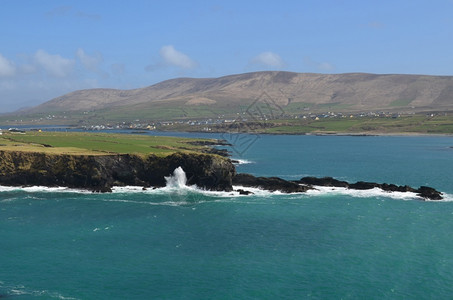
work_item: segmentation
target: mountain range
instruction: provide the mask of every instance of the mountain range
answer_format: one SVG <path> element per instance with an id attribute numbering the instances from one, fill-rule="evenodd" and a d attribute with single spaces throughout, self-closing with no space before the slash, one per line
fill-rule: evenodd
<path id="1" fill-rule="evenodd" d="M 258 101 L 263 105 L 271 104 L 279 107 L 286 115 L 319 111 L 356 112 L 361 111 L 444 111 L 453 110 L 453 76 L 408 75 L 404 74 L 373 74 L 363 73 L 329 74 L 300 73 L 277 71 L 264 71 L 232 75 L 216 78 L 180 78 L 168 80 L 146 87 L 132 90 L 100 89 L 78 90 L 53 99 L 38 106 L 24 110 L 21 114 L 27 114 L 64 112 L 73 114 L 93 112 L 107 119 L 124 118 L 128 115 L 132 118 L 165 119 L 239 114 Z"/>

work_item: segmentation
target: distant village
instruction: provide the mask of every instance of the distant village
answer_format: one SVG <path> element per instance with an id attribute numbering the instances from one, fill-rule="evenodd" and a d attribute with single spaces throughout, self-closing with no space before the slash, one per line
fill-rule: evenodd
<path id="1" fill-rule="evenodd" d="M 315 113 L 295 114 L 297 115 L 282 114 L 277 117 L 271 115 L 261 114 L 254 115 L 245 113 L 239 114 L 234 118 L 229 116 L 219 115 L 215 118 L 186 119 L 182 120 L 172 120 L 146 121 L 137 119 L 132 121 L 116 122 L 108 122 L 101 124 L 87 124 L 82 122 L 76 127 L 85 130 L 122 130 L 126 129 L 139 131 L 160 130 L 164 131 L 179 130 L 197 131 L 214 132 L 224 128 L 236 122 L 243 123 L 268 124 L 269 126 L 273 122 L 284 120 L 292 120 L 297 119 L 303 122 L 303 120 L 312 121 L 320 120 L 330 118 L 347 118 L 351 119 L 356 118 L 391 118 L 395 119 L 404 116 L 414 115 L 415 113 L 410 113 L 388 112 L 381 111 L 379 112 L 367 112 L 349 113 L 333 112 Z M 48 120 L 50 125 L 56 121 L 60 122 L 68 119 L 66 115 L 48 115 L 39 119 L 31 120 L 10 120 L 19 125 L 22 124 L 26 125 L 35 124 L 45 124 Z M 439 114 L 435 113 L 427 113 L 426 115 L 432 117 Z M 9 131 L 21 132 L 16 128 L 10 128 Z"/>
<path id="2" fill-rule="evenodd" d="M 249 122 L 270 122 L 276 120 L 298 119 L 303 120 L 319 120 L 329 118 L 398 118 L 402 116 L 402 113 L 381 112 L 351 113 L 325 112 L 327 113 L 296 115 L 282 115 L 277 118 L 273 118 L 270 116 L 255 116 L 251 117 L 246 115 L 235 118 L 226 118 L 220 115 L 216 118 L 190 119 L 186 120 L 169 120 L 152 122 L 137 120 L 127 122 L 123 122 L 115 124 L 108 124 L 86 125 L 80 127 L 86 130 L 106 130 L 121 129 L 144 130 L 170 130 L 174 128 L 189 128 L 193 127 L 197 131 L 203 131 L 210 132 L 215 128 L 227 126 L 236 122 L 246 123 Z"/>

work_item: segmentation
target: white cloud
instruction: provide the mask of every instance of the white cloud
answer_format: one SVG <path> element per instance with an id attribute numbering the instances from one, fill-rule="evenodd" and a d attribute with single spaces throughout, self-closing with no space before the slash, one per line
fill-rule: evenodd
<path id="1" fill-rule="evenodd" d="M 16 68 L 15 64 L 6 58 L 1 54 L 0 55 L 0 77 L 10 77 L 14 76 L 16 72 Z"/>
<path id="2" fill-rule="evenodd" d="M 166 45 L 168 46 L 163 46 L 160 51 L 160 55 L 166 64 L 172 65 L 178 67 L 185 69 L 188 69 L 196 67 L 197 63 L 190 58 L 190 57 L 183 53 L 178 51 L 171 45 Z"/>
<path id="3" fill-rule="evenodd" d="M 285 64 L 281 57 L 277 54 L 269 51 L 261 53 L 260 54 L 253 58 L 251 62 L 254 64 L 259 64 L 264 65 L 270 67 L 280 68 L 284 66 Z"/>
<path id="4" fill-rule="evenodd" d="M 88 70 L 95 72 L 99 71 L 99 66 L 103 59 L 102 54 L 98 53 L 93 56 L 87 55 L 83 49 L 79 48 L 76 53 L 77 58 L 78 58 L 84 67 Z"/>
<path id="5" fill-rule="evenodd" d="M 34 62 L 47 73 L 52 76 L 57 77 L 65 77 L 71 73 L 76 62 L 72 59 L 68 59 L 63 57 L 58 54 L 50 54 L 43 50 L 38 50 L 34 56 Z"/>

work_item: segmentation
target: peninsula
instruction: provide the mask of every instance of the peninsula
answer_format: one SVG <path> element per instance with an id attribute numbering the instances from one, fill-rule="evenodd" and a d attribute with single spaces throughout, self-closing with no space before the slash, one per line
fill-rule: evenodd
<path id="1" fill-rule="evenodd" d="M 271 191 L 280 191 L 286 193 L 301 193 L 320 186 L 340 187 L 359 190 L 379 188 L 385 191 L 412 192 L 424 199 L 433 200 L 442 200 L 442 194 L 431 187 L 421 187 L 417 189 L 407 186 L 398 186 L 393 184 L 365 182 L 349 183 L 329 177 L 321 178 L 307 177 L 294 181 L 290 181 L 276 177 L 256 177 L 250 174 L 237 174 L 233 162 L 229 159 L 226 151 L 213 148 L 214 145 L 225 145 L 224 141 L 209 139 L 195 139 L 141 135 L 70 132 L 47 132 L 32 131 L 24 133 L 6 133 L 0 136 L 0 185 L 13 186 L 30 186 L 37 185 L 53 187 L 58 186 L 87 189 L 96 192 L 110 192 L 112 187 L 131 185 L 147 188 L 163 187 L 166 183 L 165 177 L 171 175 L 179 166 L 185 171 L 188 185 L 195 185 L 203 189 L 217 191 L 233 191 L 233 185 L 241 187 L 236 190 L 241 194 L 252 194 L 245 187 L 255 187 Z"/>

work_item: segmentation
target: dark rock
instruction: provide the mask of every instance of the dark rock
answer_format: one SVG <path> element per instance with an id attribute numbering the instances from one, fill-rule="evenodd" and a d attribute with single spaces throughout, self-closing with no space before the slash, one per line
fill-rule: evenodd
<path id="1" fill-rule="evenodd" d="M 228 150 L 224 149 L 211 148 L 207 148 L 202 150 L 200 150 L 204 153 L 212 154 L 216 154 L 224 157 L 228 157 L 230 156 L 230 152 L 229 154 Z"/>
<path id="2" fill-rule="evenodd" d="M 378 187 L 379 189 L 381 185 L 377 183 L 360 181 L 352 184 L 349 184 L 349 188 L 352 189 L 361 190 L 365 190 L 372 189 Z"/>
<path id="3" fill-rule="evenodd" d="M 421 186 L 420 188 L 416 190 L 417 195 L 424 198 L 424 199 L 435 200 L 443 200 L 442 193 L 438 191 L 433 188 L 425 186 Z"/>
<path id="4" fill-rule="evenodd" d="M 311 185 L 323 186 L 340 187 L 349 187 L 349 183 L 335 179 L 331 177 L 325 177 L 321 178 L 313 177 L 304 177 L 299 180 L 300 181 L 295 181 L 302 184 Z"/>
<path id="5" fill-rule="evenodd" d="M 415 190 L 415 189 L 411 187 L 406 185 L 404 186 L 399 186 L 394 184 L 390 184 L 384 183 L 380 185 L 380 188 L 385 191 L 390 191 L 395 192 L 393 191 L 402 192 L 414 192 Z"/>
<path id="6" fill-rule="evenodd" d="M 236 185 L 248 187 L 255 187 L 260 188 L 271 191 L 280 191 L 284 193 L 288 193 L 305 192 L 310 189 L 312 189 L 311 187 L 300 185 L 295 182 L 289 181 L 276 177 L 256 177 L 250 174 L 242 173 L 233 177 L 233 184 Z"/>
<path id="7" fill-rule="evenodd" d="M 359 181 L 355 183 L 349 183 L 345 181 L 340 181 L 330 177 L 316 178 L 318 177 L 305 177 L 295 182 L 312 186 L 312 185 L 319 186 L 344 187 L 351 189 L 362 190 L 367 190 L 375 188 L 379 188 L 385 191 L 394 192 L 415 192 L 421 197 L 425 199 L 434 200 L 439 200 L 443 199 L 442 193 L 430 187 L 423 186 L 418 189 L 415 189 L 407 185 L 401 186 L 393 184 L 384 183 L 380 184 L 379 183 Z"/>
<path id="8" fill-rule="evenodd" d="M 253 192 L 244 190 L 242 189 L 238 189 L 237 192 L 239 192 L 240 195 L 247 195 L 254 194 Z"/>
<path id="9" fill-rule="evenodd" d="M 100 186 L 102 187 L 95 187 L 90 190 L 94 193 L 111 193 L 112 191 L 113 190 L 109 187 L 105 186 Z"/>

